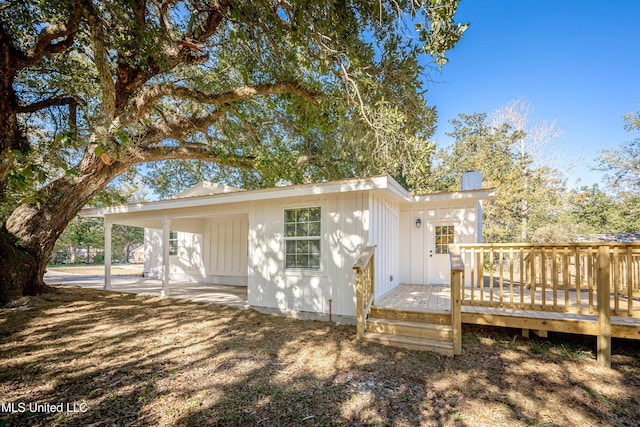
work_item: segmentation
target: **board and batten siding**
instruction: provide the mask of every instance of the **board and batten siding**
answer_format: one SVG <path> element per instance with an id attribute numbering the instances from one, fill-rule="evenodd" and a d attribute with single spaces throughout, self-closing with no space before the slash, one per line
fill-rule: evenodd
<path id="1" fill-rule="evenodd" d="M 471 201 L 460 200 L 454 201 L 424 202 L 403 206 L 400 215 L 400 241 L 403 243 L 399 246 L 400 262 L 399 282 L 405 284 L 426 284 L 428 273 L 426 269 L 430 268 L 428 256 L 429 251 L 434 249 L 428 230 L 429 222 L 439 225 L 455 225 L 455 243 L 476 243 L 482 238 L 478 233 L 478 225 L 482 223 L 478 210 L 479 203 L 475 200 Z M 421 220 L 422 224 L 420 229 L 416 228 L 415 223 L 417 219 Z"/>
<path id="2" fill-rule="evenodd" d="M 177 231 L 178 247 L 178 254 L 170 256 L 170 280 L 232 285 L 247 285 L 247 250 L 248 232 L 247 215 L 240 215 L 215 217 L 202 219 L 176 220 L 172 221 L 172 228 L 190 229 L 190 231 Z M 144 271 L 146 277 L 162 278 L 162 230 L 152 229 L 145 229 L 145 258 Z"/>
<path id="3" fill-rule="evenodd" d="M 205 232 L 205 255 L 205 262 L 206 272 L 208 276 L 218 276 L 221 280 L 223 276 L 244 277 L 246 280 L 248 268 L 248 215 L 238 215 L 231 217 L 217 217 L 209 220 Z"/>
<path id="4" fill-rule="evenodd" d="M 399 248 L 400 244 L 399 235 L 399 204 L 385 197 L 383 197 L 373 192 L 370 192 L 369 199 L 369 233 L 368 244 L 372 244 L 376 245 L 375 257 L 375 288 L 374 298 L 377 298 L 389 291 L 399 284 Z"/>
<path id="5" fill-rule="evenodd" d="M 355 316 L 355 276 L 352 269 L 353 263 L 366 244 L 367 218 L 363 209 L 369 200 L 365 192 L 349 192 L 336 194 L 312 196 L 254 202 L 249 212 L 249 258 L 248 297 L 250 306 L 268 308 L 284 313 L 300 313 L 307 312 L 328 315 L 330 299 L 334 315 Z M 285 245 L 284 232 L 284 210 L 306 207 L 321 207 L 321 256 L 319 269 L 286 269 L 284 262 Z"/>
<path id="6" fill-rule="evenodd" d="M 177 232 L 178 250 L 177 255 L 170 255 L 170 280 L 189 281 L 201 281 L 205 274 L 203 259 L 203 241 L 202 234 L 186 232 Z M 145 254 L 144 273 L 146 277 L 161 279 L 163 270 L 162 255 L 162 230 L 154 229 L 145 229 Z"/>

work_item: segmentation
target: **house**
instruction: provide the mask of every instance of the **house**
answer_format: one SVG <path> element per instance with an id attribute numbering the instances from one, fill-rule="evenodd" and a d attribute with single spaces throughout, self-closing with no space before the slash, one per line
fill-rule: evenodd
<path id="1" fill-rule="evenodd" d="M 578 235 L 576 241 L 581 242 L 640 242 L 640 233 L 603 233 L 599 234 Z"/>
<path id="2" fill-rule="evenodd" d="M 105 290 L 110 288 L 111 224 L 121 224 L 145 228 L 145 276 L 162 279 L 164 294 L 170 294 L 169 280 L 247 286 L 248 304 L 259 311 L 327 318 L 331 312 L 334 318 L 353 319 L 356 312 L 355 278 L 352 265 L 365 246 L 375 243 L 375 296 L 380 296 L 402 283 L 426 285 L 448 283 L 450 277 L 448 247 L 452 243 L 480 243 L 482 232 L 482 200 L 493 197 L 494 191 L 482 188 L 480 171 L 464 174 L 461 191 L 420 195 L 411 195 L 389 175 L 247 191 L 224 185 L 203 182 L 168 200 L 102 208 L 84 209 L 82 215 L 105 217 Z"/>
<path id="3" fill-rule="evenodd" d="M 131 262 L 137 264 L 144 263 L 145 259 L 145 245 L 142 245 L 137 247 L 131 252 L 132 258 Z"/>

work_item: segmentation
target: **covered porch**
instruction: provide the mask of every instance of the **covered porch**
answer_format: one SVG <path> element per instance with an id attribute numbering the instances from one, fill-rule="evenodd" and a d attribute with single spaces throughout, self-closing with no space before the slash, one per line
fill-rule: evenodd
<path id="1" fill-rule="evenodd" d="M 119 290 L 114 287 L 114 277 L 111 273 L 112 261 L 112 244 L 111 231 L 114 224 L 128 225 L 145 229 L 144 256 L 144 276 L 148 279 L 156 279 L 154 283 L 160 284 L 160 296 L 180 295 L 185 288 L 196 283 L 200 285 L 235 286 L 247 290 L 248 214 L 246 209 L 232 209 L 225 208 L 214 210 L 176 210 L 168 212 L 138 212 L 131 214 L 116 214 L 104 215 L 104 245 L 105 249 L 104 290 Z"/>
<path id="2" fill-rule="evenodd" d="M 245 309 L 249 307 L 247 299 L 247 287 L 175 281 L 171 281 L 171 298 L 196 302 L 208 303 Z M 146 278 L 138 276 L 112 276 L 110 291 L 153 296 L 162 296 L 163 284 L 162 280 Z M 47 271 L 45 278 L 46 283 L 56 285 L 76 286 L 90 289 L 103 290 L 104 286 L 104 276 L 100 275 L 75 274 L 65 272 Z"/>

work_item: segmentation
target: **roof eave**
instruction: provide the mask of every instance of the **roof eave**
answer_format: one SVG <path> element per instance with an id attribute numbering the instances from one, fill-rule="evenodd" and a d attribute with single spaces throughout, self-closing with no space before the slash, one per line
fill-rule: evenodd
<path id="1" fill-rule="evenodd" d="M 307 196 L 382 189 L 386 189 L 401 196 L 403 191 L 405 199 L 408 195 L 397 182 L 387 175 L 373 177 L 350 179 L 311 184 L 306 184 L 249 191 L 235 192 L 183 198 L 100 208 L 86 208 L 81 210 L 80 215 L 88 217 L 102 217 L 106 215 L 162 210 L 167 209 L 196 207 L 229 203 L 246 202 L 292 197 Z"/>

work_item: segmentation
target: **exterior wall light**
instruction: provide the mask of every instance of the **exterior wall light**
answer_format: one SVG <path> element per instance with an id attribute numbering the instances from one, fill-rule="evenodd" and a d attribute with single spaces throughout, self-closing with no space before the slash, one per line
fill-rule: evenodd
<path id="1" fill-rule="evenodd" d="M 420 218 L 418 218 L 415 223 L 416 227 L 417 228 L 421 228 L 422 222 Z"/>

